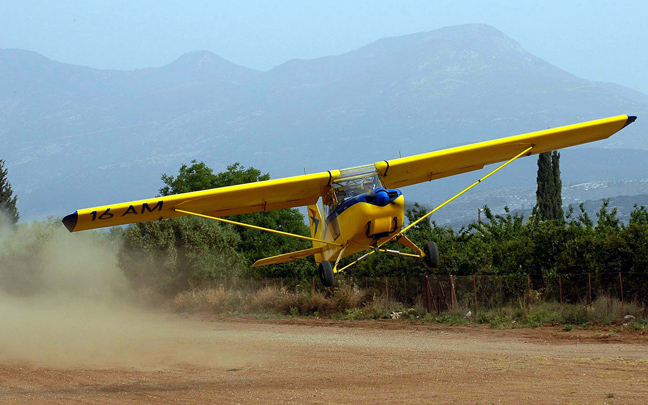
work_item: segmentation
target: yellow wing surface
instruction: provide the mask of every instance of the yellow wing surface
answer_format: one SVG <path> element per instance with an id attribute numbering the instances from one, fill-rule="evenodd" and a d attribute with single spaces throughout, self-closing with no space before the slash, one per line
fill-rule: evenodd
<path id="1" fill-rule="evenodd" d="M 608 138 L 635 120 L 634 116 L 621 115 L 613 117 L 566 126 L 478 143 L 392 160 L 379 162 L 375 164 L 387 188 L 399 188 L 419 183 L 480 169 L 489 164 L 505 161 L 533 145 L 532 154 L 536 154 Z"/>
<path id="2" fill-rule="evenodd" d="M 302 206 L 315 204 L 321 195 L 325 193 L 331 183 L 339 174 L 339 170 L 239 185 L 168 196 L 83 209 L 64 217 L 63 222 L 70 232 L 176 217 L 185 215 L 174 211 L 178 209 L 218 217 Z"/>
<path id="3" fill-rule="evenodd" d="M 63 219 L 63 223 L 71 232 L 181 216 L 185 214 L 173 211 L 177 209 L 217 217 L 311 205 L 315 204 L 328 190 L 333 181 L 340 176 L 339 169 L 319 173 L 226 187 L 78 210 Z M 507 160 L 532 146 L 531 155 L 607 138 L 635 120 L 635 116 L 621 115 L 603 119 L 453 148 L 393 160 L 377 162 L 375 166 L 387 188 L 397 188 L 480 169 L 486 165 Z"/>

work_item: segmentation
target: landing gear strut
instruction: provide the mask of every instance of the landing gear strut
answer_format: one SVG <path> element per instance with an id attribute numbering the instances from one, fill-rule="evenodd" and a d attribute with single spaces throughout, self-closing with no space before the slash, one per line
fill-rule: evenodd
<path id="1" fill-rule="evenodd" d="M 437 268 L 439 265 L 439 253 L 438 248 L 435 242 L 430 241 L 425 244 L 424 249 L 425 256 L 423 260 L 426 266 L 430 268 Z"/>
<path id="2" fill-rule="evenodd" d="M 332 287 L 334 283 L 334 278 L 333 267 L 329 261 L 322 261 L 319 265 L 319 271 L 320 279 L 322 283 L 325 287 Z"/>

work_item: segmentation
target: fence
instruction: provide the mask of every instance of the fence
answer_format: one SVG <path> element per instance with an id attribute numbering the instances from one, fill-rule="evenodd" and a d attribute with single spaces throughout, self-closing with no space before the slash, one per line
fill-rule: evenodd
<path id="1" fill-rule="evenodd" d="M 440 275 L 369 278 L 338 277 L 337 283 L 346 283 L 360 289 L 364 289 L 370 295 L 383 296 L 406 305 L 422 304 L 429 313 L 437 313 L 462 308 L 474 311 L 500 309 L 507 306 L 529 307 L 533 304 L 553 302 L 563 304 L 573 304 L 590 305 L 600 296 L 619 300 L 623 304 L 632 302 L 643 306 L 645 312 L 648 305 L 648 273 L 598 273 L 596 274 L 571 274 L 549 277 L 538 275 L 526 275 L 506 276 L 484 275 L 460 276 Z M 266 287 L 275 287 L 297 292 L 316 291 L 326 294 L 329 290 L 321 285 L 318 279 L 238 279 L 223 281 L 219 283 L 226 289 L 234 289 L 254 291 Z"/>

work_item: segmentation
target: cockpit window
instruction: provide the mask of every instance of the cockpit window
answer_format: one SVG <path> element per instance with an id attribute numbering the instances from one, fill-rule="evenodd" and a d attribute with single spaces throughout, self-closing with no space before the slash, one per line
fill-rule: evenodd
<path id="1" fill-rule="evenodd" d="M 341 174 L 333 183 L 331 189 L 324 199 L 324 204 L 327 208 L 327 216 L 337 208 L 340 204 L 349 199 L 365 193 L 371 193 L 375 188 L 383 186 L 379 176 L 374 165 L 368 165 L 359 167 L 341 170 Z"/>

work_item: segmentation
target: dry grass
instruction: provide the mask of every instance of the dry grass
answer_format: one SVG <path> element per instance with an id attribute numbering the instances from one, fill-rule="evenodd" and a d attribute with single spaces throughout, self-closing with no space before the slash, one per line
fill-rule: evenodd
<path id="1" fill-rule="evenodd" d="M 211 312 L 219 312 L 229 295 L 223 288 L 210 288 L 208 289 L 203 289 L 195 290 L 179 293 L 174 299 L 173 305 L 176 310 L 180 312 L 202 312 L 206 311 Z"/>
<path id="2" fill-rule="evenodd" d="M 206 312 L 221 314 L 248 314 L 286 316 L 313 315 L 331 316 L 337 319 L 370 319 L 393 318 L 408 319 L 425 322 L 439 322 L 455 324 L 484 323 L 500 328 L 527 327 L 562 324 L 567 325 L 619 325 L 632 322 L 642 327 L 647 322 L 643 318 L 643 307 L 633 303 L 624 303 L 608 297 L 599 297 L 590 308 L 583 305 L 561 305 L 557 303 L 545 303 L 539 302 L 529 308 L 523 306 L 504 308 L 501 312 L 497 310 L 479 310 L 477 315 L 466 316 L 470 308 L 461 308 L 436 316 L 426 313 L 424 305 L 419 301 L 411 307 L 382 295 L 372 295 L 355 284 L 340 282 L 333 289 L 324 292 L 312 291 L 291 291 L 283 287 L 267 286 L 254 291 L 236 290 L 227 290 L 222 287 L 197 289 L 178 294 L 173 301 L 174 311 L 191 313 Z"/>
<path id="3" fill-rule="evenodd" d="M 293 292 L 283 288 L 271 286 L 264 287 L 254 292 L 249 292 L 234 290 L 226 290 L 222 287 L 197 289 L 180 293 L 175 296 L 172 306 L 175 311 L 193 313 L 201 312 L 294 315 L 317 314 L 329 314 L 355 308 L 361 307 L 367 299 L 367 295 L 356 286 L 341 284 L 331 292 Z"/>
<path id="4" fill-rule="evenodd" d="M 634 319 L 639 319 L 643 316 L 644 312 L 643 308 L 636 303 L 619 302 L 619 300 L 610 298 L 606 296 L 602 296 L 596 299 L 592 304 L 590 311 L 597 318 L 605 320 L 605 323 L 616 323 L 618 324 L 628 322 L 626 316 L 630 315 Z"/>
<path id="5" fill-rule="evenodd" d="M 301 313 L 304 314 L 320 313 L 324 314 L 333 312 L 335 309 L 335 303 L 320 292 L 316 292 L 311 294 L 301 307 Z"/>

